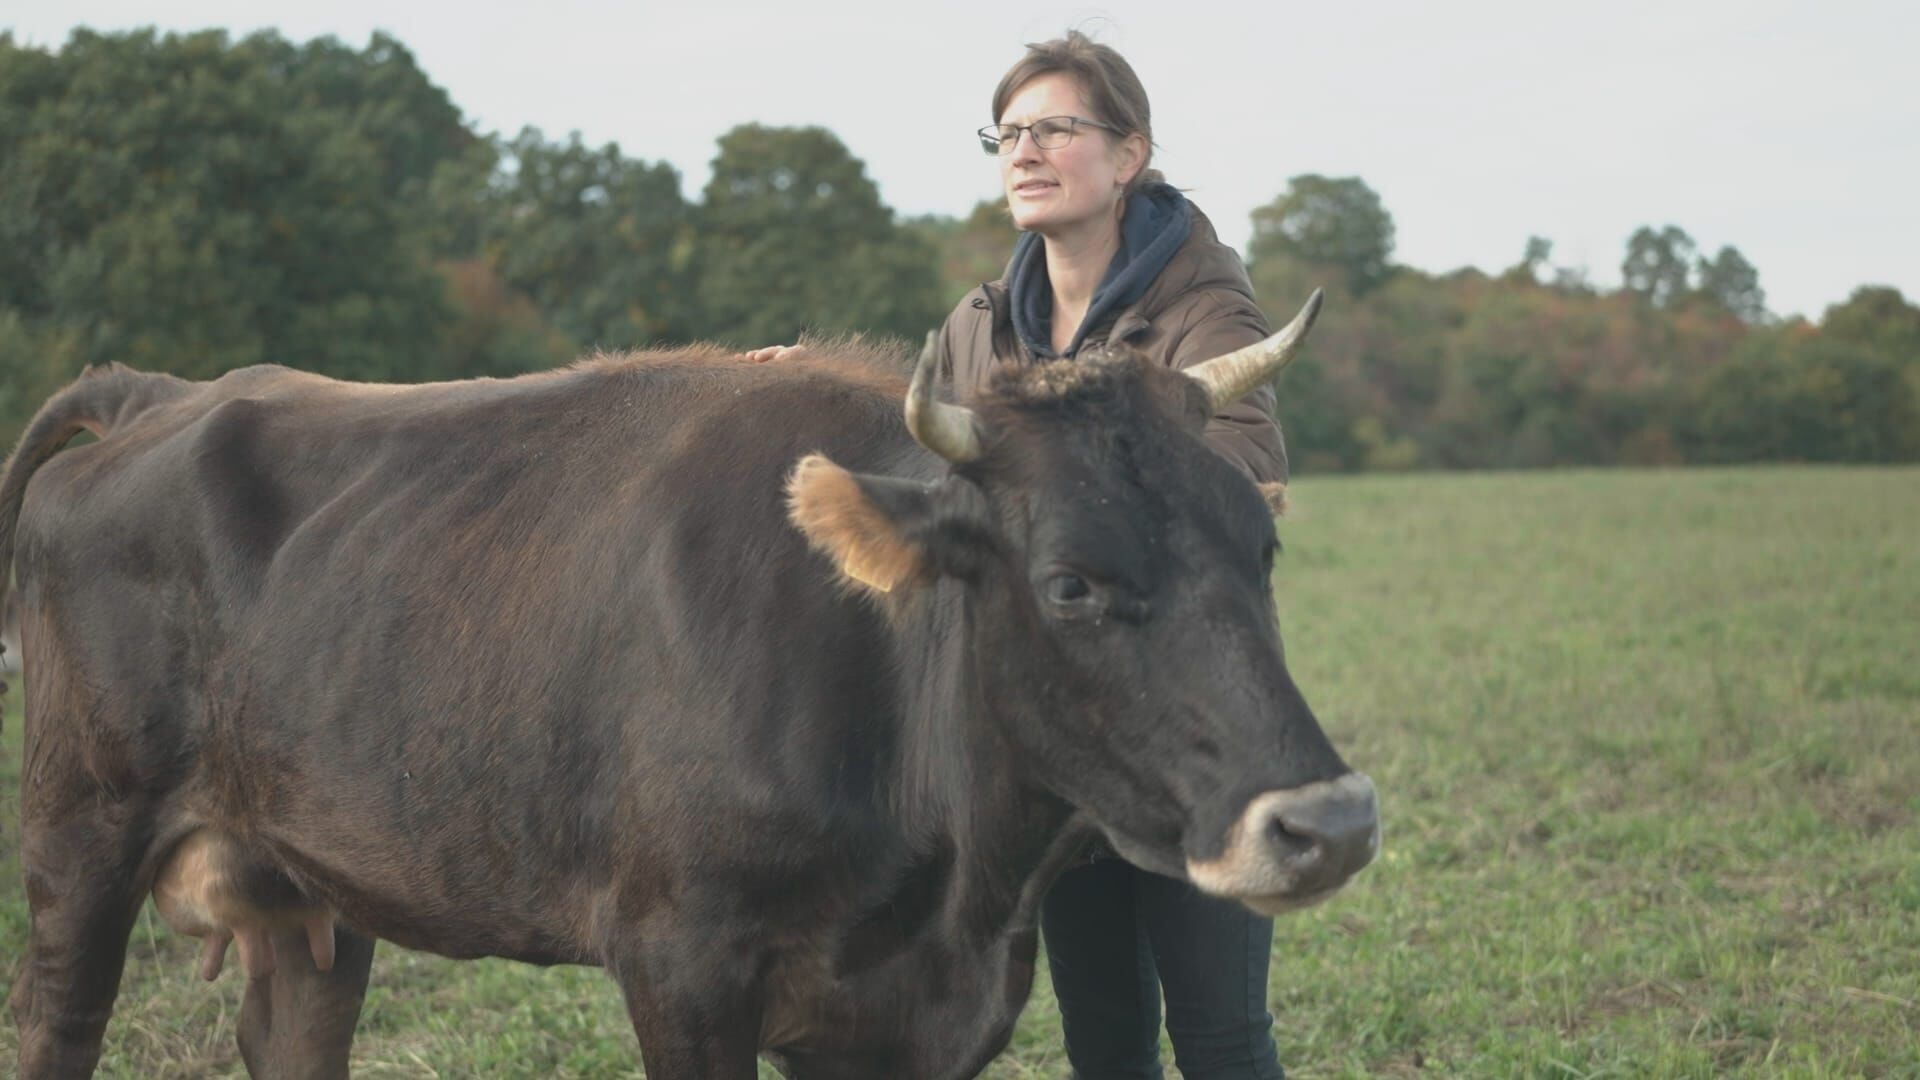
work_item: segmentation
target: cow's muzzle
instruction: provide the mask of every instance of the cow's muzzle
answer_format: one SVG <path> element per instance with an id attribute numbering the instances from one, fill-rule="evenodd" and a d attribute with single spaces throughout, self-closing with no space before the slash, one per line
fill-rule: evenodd
<path id="1" fill-rule="evenodd" d="M 1337 778 L 1290 789 L 1270 791 L 1253 798 L 1228 831 L 1224 853 L 1214 859 L 1188 859 L 1187 868 L 1189 878 L 1205 891 L 1237 899 L 1262 914 L 1273 915 L 1307 906 L 1328 897 L 1373 859 L 1381 842 L 1376 793 L 1372 782 L 1363 774 L 1349 773 Z"/>

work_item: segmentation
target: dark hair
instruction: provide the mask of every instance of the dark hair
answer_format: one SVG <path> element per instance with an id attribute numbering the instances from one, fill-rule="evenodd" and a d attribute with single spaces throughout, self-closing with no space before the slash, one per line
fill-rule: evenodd
<path id="1" fill-rule="evenodd" d="M 1129 182 L 1123 195 L 1129 195 L 1148 182 L 1164 182 L 1164 175 L 1150 167 L 1153 149 L 1150 104 L 1145 90 L 1129 63 L 1112 47 L 1095 42 L 1078 30 L 1069 30 L 1063 38 L 1028 45 L 1026 55 L 1008 70 L 993 93 L 992 118 L 997 123 L 1012 97 L 1030 81 L 1044 75 L 1062 73 L 1074 79 L 1095 115 L 1091 117 L 1118 128 L 1122 137 L 1139 133 L 1147 143 L 1146 157 L 1139 172 Z"/>

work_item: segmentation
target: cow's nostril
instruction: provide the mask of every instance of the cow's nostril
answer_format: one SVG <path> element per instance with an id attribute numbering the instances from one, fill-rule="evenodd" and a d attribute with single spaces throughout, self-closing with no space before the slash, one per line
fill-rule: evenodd
<path id="1" fill-rule="evenodd" d="M 1313 853 L 1318 843 L 1316 839 L 1308 835 L 1289 830 L 1282 819 L 1277 815 L 1269 820 L 1266 830 L 1268 844 L 1273 853 L 1281 859 L 1294 860 L 1304 859 Z"/>

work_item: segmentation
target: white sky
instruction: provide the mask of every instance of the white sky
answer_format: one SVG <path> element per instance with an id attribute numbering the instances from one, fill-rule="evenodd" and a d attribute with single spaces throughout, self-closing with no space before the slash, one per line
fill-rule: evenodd
<path id="1" fill-rule="evenodd" d="M 1417 3 L 1129 2 L 1096 7 L 976 0 L 961 4 L 866 2 L 487 3 L 251 0 L 0 0 L 0 23 L 23 42 L 56 47 L 73 27 L 273 28 L 298 41 L 330 32 L 359 47 L 376 27 L 394 33 L 480 128 L 511 133 L 524 125 L 618 143 L 629 156 L 672 162 L 696 197 L 719 135 L 737 123 L 823 124 L 867 163 L 887 202 L 902 213 L 962 213 L 997 190 L 995 164 L 980 154 L 969 132 L 986 122 L 992 88 L 1026 43 L 1079 25 L 1126 53 L 1153 98 L 1160 166 L 1205 209 L 1230 243 L 1245 245 L 1249 213 L 1301 172 L 1361 176 L 1379 192 L 1398 225 L 1397 260 L 1435 272 L 1472 264 L 1492 271 L 1517 261 L 1529 233 L 1553 239 L 1555 264 L 1586 267 L 1596 284 L 1615 284 L 1626 237 L 1639 224 L 1679 224 L 1709 253 L 1730 242 L 1758 266 L 1771 309 L 1815 316 L 1862 283 L 1891 284 L 1920 299 L 1920 9 L 1911 3 L 1646 0 Z"/>

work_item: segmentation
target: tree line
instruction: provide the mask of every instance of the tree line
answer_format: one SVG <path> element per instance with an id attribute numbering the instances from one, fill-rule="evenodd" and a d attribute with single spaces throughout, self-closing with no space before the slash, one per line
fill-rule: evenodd
<path id="1" fill-rule="evenodd" d="M 78 31 L 57 51 L 0 40 L 0 438 L 10 444 L 39 401 L 89 363 L 115 361 L 200 379 L 249 363 L 274 362 L 350 379 L 416 381 L 537 371 L 593 350 L 712 340 L 743 347 L 792 341 L 800 333 L 868 332 L 917 339 L 973 284 L 998 277 L 1016 236 L 1002 205 L 984 202 L 963 218 L 896 216 L 851 151 L 826 129 L 739 126 L 719 136 L 711 177 L 695 202 L 672 167 L 530 128 L 510 137 L 478 133 L 399 41 L 378 33 L 361 49 L 334 40 Z M 1248 261 L 1257 294 L 1279 319 L 1317 285 L 1333 294 L 1311 350 L 1283 379 L 1280 414 L 1298 468 L 1371 469 L 1784 460 L 1897 461 L 1920 459 L 1920 310 L 1893 288 L 1864 287 L 1816 323 L 1770 317 L 1757 270 L 1732 246 L 1707 255 L 1679 227 L 1643 228 L 1627 240 L 1619 289 L 1596 289 L 1534 237 L 1512 268 L 1432 274 L 1394 263 L 1392 215 L 1361 179 L 1302 175 L 1255 213 Z"/>

